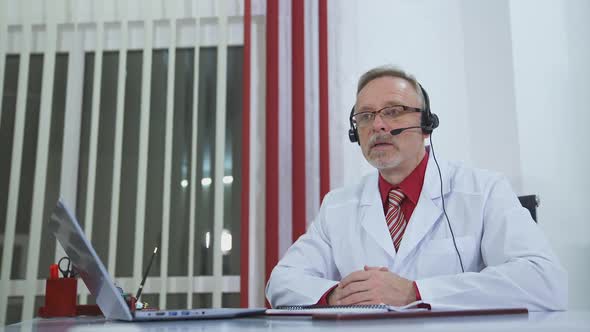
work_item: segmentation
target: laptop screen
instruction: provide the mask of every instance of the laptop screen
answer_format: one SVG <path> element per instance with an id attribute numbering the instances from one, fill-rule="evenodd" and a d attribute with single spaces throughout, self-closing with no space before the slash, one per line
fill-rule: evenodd
<path id="1" fill-rule="evenodd" d="M 50 230 L 58 240 L 69 257 L 76 271 L 80 275 L 91 294 L 96 298 L 96 302 L 107 319 L 128 320 L 132 320 L 133 318 L 127 305 L 111 280 L 104 266 L 90 243 L 84 234 L 76 219 L 60 200 L 59 200 L 52 214 L 48 225 Z"/>

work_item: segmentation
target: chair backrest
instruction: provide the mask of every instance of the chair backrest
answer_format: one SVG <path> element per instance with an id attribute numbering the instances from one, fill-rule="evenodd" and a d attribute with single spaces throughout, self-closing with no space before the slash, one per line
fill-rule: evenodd
<path id="1" fill-rule="evenodd" d="M 529 210 L 530 213 L 534 221 L 537 222 L 537 218 L 536 209 L 539 206 L 540 202 L 538 195 L 525 195 L 523 196 L 519 196 L 518 198 L 522 206 Z"/>

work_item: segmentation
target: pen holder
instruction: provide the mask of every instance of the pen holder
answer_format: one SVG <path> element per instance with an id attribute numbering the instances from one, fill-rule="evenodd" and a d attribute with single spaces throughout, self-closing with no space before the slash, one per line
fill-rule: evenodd
<path id="1" fill-rule="evenodd" d="M 39 309 L 38 314 L 42 317 L 52 317 L 77 316 L 77 278 L 58 278 L 56 279 L 46 279 L 45 300 L 45 305 Z"/>
<path id="2" fill-rule="evenodd" d="M 102 316 L 102 312 L 96 304 L 77 304 L 78 286 L 78 279 L 74 278 L 60 278 L 56 279 L 47 279 L 45 283 L 45 305 L 39 309 L 38 314 L 42 318 L 57 317 L 90 316 Z"/>

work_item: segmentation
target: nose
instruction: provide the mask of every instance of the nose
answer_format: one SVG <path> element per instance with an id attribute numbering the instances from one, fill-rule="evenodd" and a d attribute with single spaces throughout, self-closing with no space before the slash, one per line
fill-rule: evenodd
<path id="1" fill-rule="evenodd" d="M 377 113 L 374 119 L 372 126 L 374 131 L 385 131 L 387 126 L 386 125 L 385 121 L 382 118 L 380 113 Z"/>

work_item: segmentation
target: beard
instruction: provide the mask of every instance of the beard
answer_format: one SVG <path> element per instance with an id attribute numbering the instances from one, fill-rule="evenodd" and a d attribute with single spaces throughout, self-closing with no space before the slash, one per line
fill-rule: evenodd
<path id="1" fill-rule="evenodd" d="M 387 134 L 379 134 L 372 136 L 363 151 L 365 158 L 371 165 L 379 170 L 386 169 L 397 168 L 401 163 L 403 158 L 400 155 L 400 150 L 397 144 L 392 139 L 391 135 Z M 384 142 L 392 145 L 390 149 L 382 150 L 372 149 L 373 145 L 378 142 Z"/>
<path id="2" fill-rule="evenodd" d="M 401 158 L 397 155 L 394 154 L 393 156 L 391 152 L 378 151 L 380 152 L 370 152 L 369 156 L 365 156 L 368 162 L 374 167 L 379 170 L 386 169 L 390 169 L 399 167 L 401 163 Z"/>

